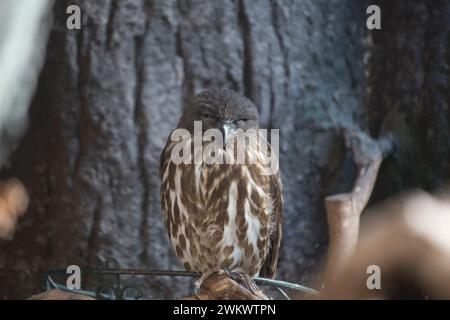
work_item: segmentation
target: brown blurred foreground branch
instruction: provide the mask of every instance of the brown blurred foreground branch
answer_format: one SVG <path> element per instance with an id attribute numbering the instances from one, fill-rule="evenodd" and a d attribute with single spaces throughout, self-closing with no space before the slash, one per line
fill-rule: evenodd
<path id="1" fill-rule="evenodd" d="M 424 192 L 416 192 L 412 194 L 391 200 L 375 209 L 371 212 L 371 216 L 375 218 L 362 228 L 360 241 L 355 254 L 348 262 L 339 277 L 328 283 L 320 298 L 329 299 L 401 299 L 450 299 L 450 199 L 432 196 Z M 379 288 L 370 288 L 369 284 L 371 272 L 367 272 L 369 267 L 376 267 L 380 272 Z"/>
<path id="2" fill-rule="evenodd" d="M 371 219 L 360 229 L 360 217 L 367 204 L 372 192 L 383 157 L 393 147 L 389 139 L 373 140 L 361 132 L 347 136 L 347 147 L 351 148 L 358 169 L 358 173 L 351 192 L 329 196 L 325 200 L 326 210 L 330 233 L 330 244 L 323 279 L 324 288 L 317 297 L 323 299 L 357 299 L 374 298 L 379 299 L 418 298 L 450 299 L 450 192 L 444 191 L 440 198 L 423 192 L 417 192 L 398 198 L 393 198 L 373 209 L 370 215 Z M 374 279 L 378 279 L 377 285 L 373 286 Z"/>
<path id="3" fill-rule="evenodd" d="M 66 292 L 58 289 L 53 289 L 53 290 L 40 293 L 33 296 L 28 299 L 31 300 L 95 300 L 94 298 L 84 295 L 73 293 Z"/>
<path id="4" fill-rule="evenodd" d="M 20 218 L 26 211 L 29 204 L 29 197 L 26 189 L 20 181 L 16 179 L 10 179 L 5 182 L 0 182 L 0 239 L 7 240 L 12 240 L 16 227 L 19 216 Z"/>

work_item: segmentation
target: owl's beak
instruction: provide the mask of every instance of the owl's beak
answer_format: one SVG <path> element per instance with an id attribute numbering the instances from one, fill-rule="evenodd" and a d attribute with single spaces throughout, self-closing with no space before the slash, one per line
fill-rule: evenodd
<path id="1" fill-rule="evenodd" d="M 226 121 L 224 122 L 223 122 L 221 127 L 220 128 L 221 131 L 223 135 L 224 147 L 228 142 L 228 141 L 233 134 L 236 129 L 236 126 L 230 121 Z"/>

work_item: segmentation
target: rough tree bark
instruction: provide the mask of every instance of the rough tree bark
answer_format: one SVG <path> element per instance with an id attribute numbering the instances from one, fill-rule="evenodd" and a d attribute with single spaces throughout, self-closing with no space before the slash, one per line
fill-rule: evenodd
<path id="1" fill-rule="evenodd" d="M 284 183 L 285 209 L 284 241 L 281 253 L 279 279 L 307 282 L 325 254 L 327 242 L 327 225 L 322 201 L 325 195 L 347 190 L 353 180 L 354 166 L 343 142 L 341 128 L 364 127 L 367 110 L 364 106 L 365 82 L 363 63 L 365 31 L 365 7 L 363 2 L 346 0 L 294 1 L 256 1 L 246 0 L 224 1 L 111 1 L 56 1 L 54 9 L 55 22 L 51 34 L 46 62 L 30 112 L 30 127 L 18 150 L 13 155 L 11 168 L 2 172 L 4 176 L 14 175 L 21 179 L 30 191 L 31 207 L 12 242 L 0 244 L 0 298 L 25 297 L 37 292 L 41 273 L 52 267 L 64 267 L 70 264 L 94 265 L 99 257 L 114 256 L 126 267 L 180 268 L 168 243 L 160 210 L 158 168 L 159 154 L 170 131 L 175 125 L 189 97 L 202 89 L 213 87 L 229 87 L 251 98 L 260 109 L 262 127 L 281 129 L 281 170 Z M 146 297 L 168 298 L 189 293 L 188 283 L 179 279 L 157 278 L 147 280 Z M 70 4 L 79 4 L 82 10 L 83 28 L 79 31 L 68 31 L 65 26 L 65 9 Z"/>
<path id="2" fill-rule="evenodd" d="M 370 128 L 374 136 L 383 131 L 389 131 L 394 135 L 397 143 L 397 151 L 383 163 L 374 193 L 376 200 L 383 199 L 402 190 L 419 187 L 432 191 L 448 181 L 450 174 L 450 116 L 449 111 L 450 93 L 450 56 L 449 52 L 450 36 L 450 24 L 448 18 L 450 14 L 450 2 L 445 0 L 428 1 L 418 0 L 409 2 L 399 1 L 378 1 L 382 14 L 382 32 L 372 32 L 372 42 L 370 49 L 368 87 L 370 92 L 368 99 Z"/>

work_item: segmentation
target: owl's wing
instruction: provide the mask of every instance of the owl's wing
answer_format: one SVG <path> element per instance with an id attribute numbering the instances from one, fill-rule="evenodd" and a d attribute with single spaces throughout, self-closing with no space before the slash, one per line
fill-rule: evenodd
<path id="1" fill-rule="evenodd" d="M 170 217 L 171 215 L 169 208 L 170 208 L 170 174 L 166 175 L 165 174 L 166 171 L 171 164 L 170 160 L 170 156 L 173 145 L 172 145 L 169 137 L 165 146 L 161 153 L 160 157 L 160 161 L 159 174 L 161 182 L 160 193 L 161 207 L 164 217 L 166 228 L 170 237 L 172 225 Z"/>
<path id="2" fill-rule="evenodd" d="M 272 233 L 270 237 L 269 244 L 270 248 L 262 267 L 260 271 L 260 276 L 270 278 L 274 278 L 276 274 L 277 267 L 280 247 L 281 247 L 283 216 L 282 211 L 283 205 L 282 190 L 282 186 L 279 174 L 275 174 L 271 176 L 270 183 L 270 188 L 273 204 L 272 220 L 271 223 L 273 227 Z"/>
<path id="3" fill-rule="evenodd" d="M 166 141 L 166 143 L 162 151 L 161 152 L 160 157 L 159 176 L 161 180 L 162 181 L 165 169 L 170 159 L 169 157 L 168 159 L 168 155 L 171 149 L 171 145 L 170 134 L 169 137 Z"/>

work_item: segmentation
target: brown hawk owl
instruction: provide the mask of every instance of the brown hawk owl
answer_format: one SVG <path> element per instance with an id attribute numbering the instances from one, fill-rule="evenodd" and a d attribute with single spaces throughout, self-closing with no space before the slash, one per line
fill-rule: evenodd
<path id="1" fill-rule="evenodd" d="M 257 276 L 274 277 L 276 271 L 282 231 L 282 203 L 281 184 L 278 173 L 265 176 L 262 171 L 263 164 L 258 162 L 263 157 L 257 147 L 246 151 L 246 156 L 253 154 L 257 159 L 256 163 L 233 164 L 183 163 L 175 164 L 171 156 L 174 146 L 180 141 L 173 141 L 170 137 L 162 153 L 160 167 L 162 208 L 170 240 L 178 258 L 188 271 L 208 275 L 221 269 L 241 272 L 253 277 Z M 198 94 L 191 101 L 179 122 L 177 129 L 184 129 L 184 132 L 194 133 L 194 121 L 201 121 L 202 132 L 212 128 L 219 129 L 226 143 L 236 130 L 259 129 L 259 116 L 256 106 L 249 100 L 228 89 L 212 89 Z M 221 149 L 215 152 L 226 152 Z"/>

